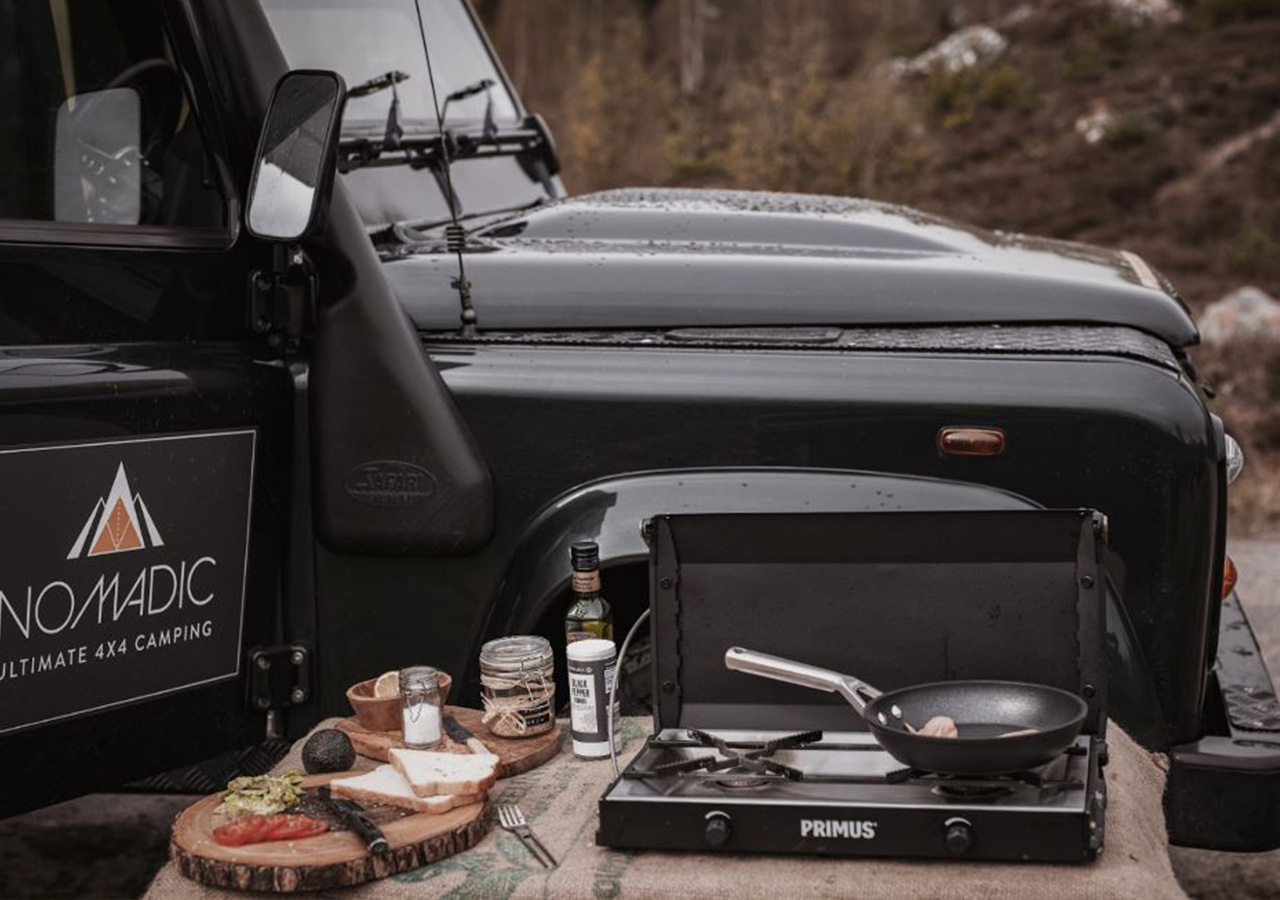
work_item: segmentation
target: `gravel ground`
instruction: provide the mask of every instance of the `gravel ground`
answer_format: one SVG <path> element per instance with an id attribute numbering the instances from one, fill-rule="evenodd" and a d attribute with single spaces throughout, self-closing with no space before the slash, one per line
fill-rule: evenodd
<path id="1" fill-rule="evenodd" d="M 167 857 L 168 828 L 175 814 L 195 799 L 188 796 L 103 793 L 0 822 L 0 898 L 138 897 Z M 1170 848 L 1175 870 L 1187 891 L 1198 900 L 1260 900 L 1280 897 L 1280 851 L 1248 855 Z M 1230 550 L 1240 569 L 1240 592 L 1272 672 L 1280 672 L 1280 558 L 1276 541 L 1233 540 Z"/>

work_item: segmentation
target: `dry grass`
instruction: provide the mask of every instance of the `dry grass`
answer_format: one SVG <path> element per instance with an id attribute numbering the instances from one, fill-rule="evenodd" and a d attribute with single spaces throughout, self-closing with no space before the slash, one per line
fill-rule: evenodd
<path id="1" fill-rule="evenodd" d="M 565 163 L 565 179 L 573 192 L 634 185 L 716 186 L 901 197 L 930 160 L 931 142 L 920 100 L 880 75 L 880 63 L 896 53 L 926 47 L 937 15 L 931 4 L 913 0 L 883 5 L 865 0 L 756 0 L 712 5 L 697 90 L 683 90 L 678 0 L 604 3 L 599 0 L 522 0 L 488 5 L 490 31 L 528 106 L 547 115 L 556 133 Z"/>

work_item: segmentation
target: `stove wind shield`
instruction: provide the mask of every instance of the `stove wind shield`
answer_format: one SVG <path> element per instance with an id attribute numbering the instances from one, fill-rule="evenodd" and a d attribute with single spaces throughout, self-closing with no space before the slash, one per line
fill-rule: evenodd
<path id="1" fill-rule="evenodd" d="M 958 679 L 1018 680 L 1054 686 L 1082 696 L 1090 706 L 1083 733 L 1100 733 L 1105 716 L 1103 648 L 1105 579 L 1101 564 L 1101 517 L 1091 511 L 1012 511 L 660 516 L 654 520 L 651 592 L 653 617 L 655 728 L 814 730 L 866 730 L 859 718 L 842 698 L 726 670 L 723 656 L 730 646 L 744 646 L 861 677 L 882 689 Z"/>

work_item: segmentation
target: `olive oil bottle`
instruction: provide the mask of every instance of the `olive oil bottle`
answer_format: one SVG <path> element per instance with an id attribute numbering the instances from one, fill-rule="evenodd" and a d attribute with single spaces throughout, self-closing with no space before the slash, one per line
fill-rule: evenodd
<path id="1" fill-rule="evenodd" d="M 566 643 L 595 638 L 613 640 L 613 619 L 610 605 L 601 594 L 601 583 L 599 569 L 599 547 L 594 541 L 579 541 L 571 545 L 572 581 L 572 596 L 565 620 Z"/>

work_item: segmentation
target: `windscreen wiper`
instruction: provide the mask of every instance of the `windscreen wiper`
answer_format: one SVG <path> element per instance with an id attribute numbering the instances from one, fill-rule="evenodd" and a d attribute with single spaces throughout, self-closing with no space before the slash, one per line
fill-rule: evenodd
<path id="1" fill-rule="evenodd" d="M 393 70 L 348 89 L 347 94 L 348 99 L 364 97 L 379 92 L 388 88 L 394 89 L 396 85 L 405 81 L 412 77 L 407 73 L 397 70 Z"/>
<path id="2" fill-rule="evenodd" d="M 366 129 L 364 133 L 349 127 L 339 143 L 338 170 L 344 173 L 364 168 L 408 165 L 416 169 L 434 167 L 442 158 L 442 151 L 447 149 L 451 161 L 538 153 L 547 167 L 549 177 L 559 173 L 559 159 L 544 120 L 539 115 L 529 115 L 516 127 L 500 127 L 489 118 L 478 130 L 448 129 L 442 134 L 433 127 L 409 124 L 398 137 L 389 142 L 385 132 L 380 136 Z"/>
<path id="3" fill-rule="evenodd" d="M 520 129 L 500 130 L 495 121 L 492 89 L 496 83 L 492 78 L 484 78 L 447 95 L 441 108 L 440 121 L 445 121 L 451 104 L 485 93 L 488 97 L 482 129 L 478 134 L 449 128 L 427 130 L 407 140 L 398 115 L 398 98 L 394 97 L 395 85 L 410 76 L 397 70 L 366 82 L 348 92 L 348 96 L 364 96 L 389 87 L 393 90 L 393 102 L 381 141 L 373 140 L 371 136 L 347 137 L 340 142 L 338 171 L 347 172 L 359 168 L 401 165 L 423 168 L 433 165 L 443 149 L 448 149 L 449 159 L 518 155 L 549 143 L 549 135 L 540 117 L 529 117 Z M 384 159 L 384 153 L 405 150 L 403 156 Z"/>
<path id="4" fill-rule="evenodd" d="M 404 131 L 401 121 L 397 85 L 411 77 L 408 73 L 398 70 L 393 70 L 348 89 L 346 99 L 365 97 L 389 88 L 393 93 L 381 144 L 388 149 L 398 148 Z"/>
<path id="5" fill-rule="evenodd" d="M 495 83 L 491 78 L 486 78 L 464 87 L 447 95 L 441 109 L 441 119 L 447 122 L 448 108 L 452 103 L 467 99 L 478 94 L 488 92 L 494 87 Z M 486 122 L 492 119 L 492 97 L 490 93 L 486 116 Z"/>
<path id="6" fill-rule="evenodd" d="M 451 218 L 428 218 L 399 222 L 369 231 L 370 235 L 377 244 L 380 238 L 394 239 L 398 244 L 411 245 L 439 244 L 441 237 L 439 231 L 455 220 Z M 481 210 L 457 216 L 456 221 L 460 223 L 473 221 L 481 219 L 492 220 L 535 209 L 549 202 L 544 196 L 525 203 L 507 207 Z"/>

